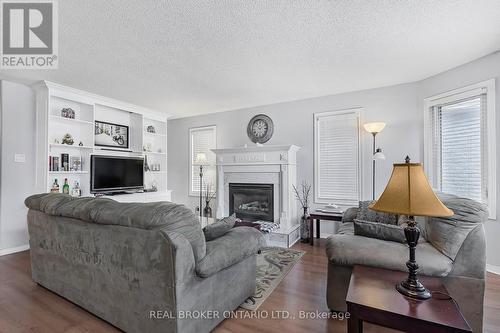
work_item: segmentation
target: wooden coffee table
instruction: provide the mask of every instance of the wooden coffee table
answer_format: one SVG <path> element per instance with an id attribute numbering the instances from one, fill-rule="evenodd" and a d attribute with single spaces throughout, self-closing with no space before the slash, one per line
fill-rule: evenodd
<path id="1" fill-rule="evenodd" d="M 347 310 L 350 314 L 348 322 L 348 333 L 362 333 L 364 321 L 383 326 L 407 332 L 472 332 L 469 326 L 454 301 L 445 297 L 441 294 L 433 294 L 433 298 L 423 301 L 410 299 L 396 291 L 395 285 L 407 277 L 407 273 L 355 265 L 351 278 L 346 300 Z M 447 293 L 439 278 L 419 277 L 422 283 L 431 291 Z"/>

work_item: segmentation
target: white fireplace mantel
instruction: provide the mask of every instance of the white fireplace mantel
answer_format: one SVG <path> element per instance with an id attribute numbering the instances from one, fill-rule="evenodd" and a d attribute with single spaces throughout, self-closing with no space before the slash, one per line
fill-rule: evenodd
<path id="1" fill-rule="evenodd" d="M 217 174 L 217 217 L 227 216 L 229 212 L 229 183 L 233 182 L 244 183 L 268 183 L 274 185 L 275 198 L 274 202 L 275 222 L 280 223 L 280 229 L 278 233 L 289 234 L 293 231 L 297 231 L 299 221 L 297 205 L 292 186 L 297 184 L 296 155 L 300 147 L 293 145 L 264 145 L 260 146 L 220 149 L 211 150 L 216 154 Z"/>

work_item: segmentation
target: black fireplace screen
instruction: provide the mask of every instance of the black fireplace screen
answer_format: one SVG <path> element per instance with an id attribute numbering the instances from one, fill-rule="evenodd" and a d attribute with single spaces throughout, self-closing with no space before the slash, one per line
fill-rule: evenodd
<path id="1" fill-rule="evenodd" d="M 265 221 L 274 222 L 274 201 L 273 203 L 274 196 L 273 192 L 274 188 L 273 184 L 256 184 L 234 183 L 229 183 L 229 213 L 231 214 L 235 213 L 238 218 L 248 221 Z"/>

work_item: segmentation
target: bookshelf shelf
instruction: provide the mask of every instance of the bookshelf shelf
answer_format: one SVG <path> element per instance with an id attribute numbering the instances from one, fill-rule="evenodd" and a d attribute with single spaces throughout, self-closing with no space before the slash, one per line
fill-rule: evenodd
<path id="1" fill-rule="evenodd" d="M 54 121 L 66 123 L 83 124 L 88 125 L 92 125 L 93 127 L 94 123 L 93 122 L 77 119 L 67 118 L 59 116 L 54 115 L 50 115 L 50 119 Z"/>
<path id="2" fill-rule="evenodd" d="M 49 174 L 87 174 L 90 172 L 86 171 L 49 171 Z"/>
<path id="3" fill-rule="evenodd" d="M 90 146 L 82 146 L 74 145 L 58 144 L 52 143 L 51 142 L 50 147 L 62 148 L 75 149 L 88 149 L 93 150 L 94 148 Z"/>

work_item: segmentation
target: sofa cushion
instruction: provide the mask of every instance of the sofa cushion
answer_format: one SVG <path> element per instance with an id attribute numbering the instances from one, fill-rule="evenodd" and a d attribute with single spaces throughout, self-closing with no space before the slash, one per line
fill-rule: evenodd
<path id="1" fill-rule="evenodd" d="M 109 198 L 73 198 L 66 194 L 48 193 L 47 194 L 31 196 L 25 200 L 25 204 L 31 209 L 39 210 L 50 215 L 61 216 L 79 219 L 89 222 L 108 225 L 119 225 L 129 227 L 152 230 L 161 229 L 167 231 L 171 230 L 183 235 L 191 244 L 196 261 L 204 257 L 206 253 L 206 246 L 204 236 L 198 219 L 191 210 L 184 206 L 170 202 L 136 203 L 119 203 Z"/>
<path id="2" fill-rule="evenodd" d="M 354 222 L 354 234 L 357 235 L 372 238 L 402 243 L 406 243 L 406 240 L 403 227 L 395 225 L 374 222 L 359 220 L 356 219 Z"/>
<path id="3" fill-rule="evenodd" d="M 397 225 L 398 223 L 398 216 L 394 214 L 385 213 L 383 212 L 379 212 L 372 210 L 367 207 L 374 201 L 359 201 L 359 208 L 357 214 L 356 219 L 361 220 L 388 224 Z"/>
<path id="4" fill-rule="evenodd" d="M 463 243 L 470 232 L 480 224 L 487 220 L 488 214 L 486 206 L 470 199 L 462 198 L 448 194 L 438 193 L 438 196 L 445 206 L 446 206 L 454 212 L 454 215 L 450 217 L 429 217 L 425 218 L 425 238 L 437 248 L 442 253 L 451 259 L 454 260 Z"/>
<path id="5" fill-rule="evenodd" d="M 219 237 L 223 235 L 233 228 L 237 220 L 237 219 L 234 213 L 233 215 L 220 219 L 214 223 L 210 224 L 203 228 L 203 231 L 206 241 L 210 241 Z"/>
<path id="6" fill-rule="evenodd" d="M 265 240 L 262 234 L 254 228 L 248 227 L 240 227 L 232 229 L 222 236 L 206 243 L 207 245 L 207 251 L 206 255 L 196 266 L 196 271 L 199 276 L 203 277 L 207 277 L 235 264 L 252 255 L 255 255 L 261 248 L 265 246 Z"/>
<path id="7" fill-rule="evenodd" d="M 385 241 L 377 239 L 347 234 L 336 234 L 331 236 L 327 239 L 326 248 L 327 255 L 331 263 L 345 266 L 362 265 L 382 268 L 401 271 L 407 271 L 406 264 L 409 257 L 408 245 L 400 243 Z M 432 246 L 429 242 L 417 245 L 416 252 L 416 256 L 417 262 L 420 266 L 419 273 L 424 275 L 441 277 L 447 275 L 450 271 L 452 267 L 452 261 Z"/>

